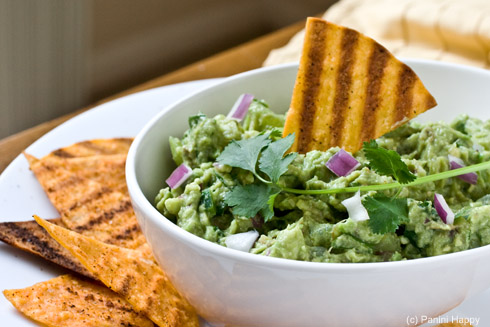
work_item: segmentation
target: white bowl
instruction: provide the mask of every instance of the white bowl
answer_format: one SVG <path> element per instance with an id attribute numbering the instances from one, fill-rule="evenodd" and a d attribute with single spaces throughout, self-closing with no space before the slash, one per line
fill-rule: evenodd
<path id="1" fill-rule="evenodd" d="M 241 93 L 251 93 L 266 100 L 274 110 L 284 110 L 288 108 L 298 65 L 290 64 L 254 70 L 234 76 L 169 106 L 147 124 L 137 136 L 129 152 L 126 171 L 128 187 L 139 222 L 157 259 L 175 286 L 195 307 L 200 315 L 211 323 L 238 326 L 394 326 L 415 325 L 415 318 L 420 323 L 424 317 L 434 317 L 450 310 L 472 295 L 490 287 L 490 246 L 435 257 L 397 262 L 354 264 L 338 264 L 305 262 L 260 256 L 229 249 L 205 240 L 181 229 L 165 218 L 153 205 L 155 196 L 175 166 L 171 159 L 168 141 L 169 136 L 181 137 L 188 126 L 187 118 L 200 111 L 210 116 L 227 112 Z M 420 116 L 419 120 L 450 120 L 462 112 L 485 119 L 490 119 L 490 72 L 467 67 L 437 62 L 417 60 L 405 60 L 420 77 L 439 103 L 438 107 Z"/>

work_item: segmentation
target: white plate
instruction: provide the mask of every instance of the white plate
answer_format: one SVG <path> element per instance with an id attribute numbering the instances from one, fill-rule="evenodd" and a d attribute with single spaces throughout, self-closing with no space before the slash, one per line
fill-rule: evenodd
<path id="1" fill-rule="evenodd" d="M 61 125 L 38 140 L 28 148 L 27 152 L 37 157 L 41 157 L 58 148 L 86 139 L 135 136 L 147 121 L 169 104 L 202 87 L 208 86 L 217 80 L 203 80 L 163 87 L 135 94 L 115 100 L 97 107 L 78 116 Z M 0 221 L 21 221 L 30 219 L 34 213 L 44 218 L 54 218 L 58 216 L 37 181 L 29 170 L 27 163 L 23 156 L 18 156 L 0 176 Z M 0 242 L 0 290 L 26 287 L 38 282 L 50 279 L 66 272 L 66 271 L 37 257 L 11 247 Z M 479 319 L 479 326 L 490 326 L 490 313 L 487 309 L 490 298 L 490 289 L 482 294 L 472 298 L 450 312 L 432 321 L 428 326 L 461 318 Z M 0 296 L 0 316 L 2 326 L 37 326 L 33 322 L 22 315 L 2 296 Z M 447 287 L 451 287 L 449 280 Z"/>

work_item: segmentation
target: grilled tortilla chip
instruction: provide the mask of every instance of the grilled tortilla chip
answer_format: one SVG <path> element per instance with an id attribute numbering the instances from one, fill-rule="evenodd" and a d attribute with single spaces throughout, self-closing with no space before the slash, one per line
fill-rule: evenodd
<path id="1" fill-rule="evenodd" d="M 67 249 L 90 271 L 100 280 L 110 288 L 123 296 L 138 312 L 142 312 L 159 326 L 199 326 L 197 315 L 191 305 L 178 293 L 162 270 L 153 262 L 145 259 L 140 252 L 103 243 L 50 223 L 34 215 L 37 222 L 47 230 L 54 239 Z"/>
<path id="2" fill-rule="evenodd" d="M 25 289 L 11 290 L 4 290 L 3 294 L 18 310 L 28 317 L 47 326 L 54 327 L 69 326 L 74 327 L 133 326 L 150 327 L 154 326 L 153 322 L 140 313 L 135 312 L 128 302 L 119 295 L 102 285 L 82 280 L 70 275 L 64 275 L 45 282 L 39 283 Z"/>
<path id="3" fill-rule="evenodd" d="M 337 146 L 351 152 L 359 150 L 364 142 L 381 136 L 436 105 L 435 101 L 411 68 L 397 60 L 388 50 L 370 38 L 354 30 L 336 25 L 318 18 L 308 18 L 302 54 L 291 103 L 287 116 L 283 136 L 295 133 L 295 142 L 290 150 L 305 153 L 312 150 L 326 150 L 331 147 Z"/>
<path id="4" fill-rule="evenodd" d="M 51 155 L 38 159 L 28 154 L 24 153 L 25 157 L 28 159 L 30 168 L 33 172 L 40 183 L 46 191 L 63 187 L 59 185 L 61 181 L 76 181 L 77 178 L 85 178 L 102 184 L 112 190 L 127 193 L 127 189 L 125 179 L 125 173 L 126 153 L 111 155 L 96 155 L 87 157 L 69 158 L 62 158 Z"/>
<path id="5" fill-rule="evenodd" d="M 111 155 L 94 155 L 78 158 L 61 158 L 50 154 L 40 159 L 35 158 L 26 154 L 32 170 L 54 206 L 58 211 L 64 224 L 70 229 L 104 242 L 128 248 L 135 249 L 146 246 L 146 241 L 138 225 L 127 190 L 125 178 L 125 153 Z"/>
<path id="6" fill-rule="evenodd" d="M 48 193 L 61 215 L 61 219 L 68 229 L 78 232 L 84 235 L 96 238 L 98 240 L 127 248 L 135 249 L 147 243 L 140 229 L 134 212 L 131 204 L 130 195 L 111 190 L 101 184 L 92 181 L 88 179 L 81 179 L 75 184 L 58 189 Z"/>
<path id="7" fill-rule="evenodd" d="M 76 258 L 72 256 L 70 252 L 64 248 L 57 242 L 41 227 L 33 220 L 22 222 L 10 222 L 0 223 L 0 240 L 15 247 L 37 255 L 47 260 L 55 263 L 65 268 L 90 278 L 96 279 Z M 49 221 L 58 225 L 63 225 L 60 219 L 54 219 Z"/>
<path id="8" fill-rule="evenodd" d="M 111 139 L 97 139 L 80 142 L 54 151 L 47 156 L 52 157 L 71 158 L 76 157 L 83 157 L 99 155 L 126 154 L 129 150 L 129 148 L 133 140 L 132 138 L 113 138 Z"/>

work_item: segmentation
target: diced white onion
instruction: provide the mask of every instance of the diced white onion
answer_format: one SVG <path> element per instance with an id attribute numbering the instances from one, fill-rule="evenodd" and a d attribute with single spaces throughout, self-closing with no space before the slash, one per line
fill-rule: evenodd
<path id="1" fill-rule="evenodd" d="M 457 157 L 450 155 L 448 155 L 449 164 L 451 170 L 460 168 L 465 167 L 463 160 Z M 469 173 L 456 176 L 460 179 L 466 182 L 474 185 L 477 184 L 478 179 L 478 175 L 474 172 Z"/>
<path id="2" fill-rule="evenodd" d="M 352 171 L 356 170 L 361 164 L 350 154 L 341 148 L 337 153 L 332 156 L 327 162 L 326 165 L 332 172 L 338 176 L 345 176 L 349 175 Z"/>
<path id="3" fill-rule="evenodd" d="M 219 162 L 215 162 L 211 165 L 214 165 L 212 166 L 219 170 L 223 168 L 224 166 L 224 165 L 217 163 Z"/>
<path id="4" fill-rule="evenodd" d="M 245 252 L 249 252 L 252 247 L 259 236 L 258 232 L 254 230 L 246 232 L 235 234 L 230 235 L 226 237 L 225 242 L 226 246 L 229 248 Z"/>
<path id="5" fill-rule="evenodd" d="M 181 164 L 174 170 L 170 176 L 166 181 L 166 182 L 172 190 L 173 189 L 177 188 L 183 184 L 192 174 L 192 169 L 186 165 L 185 164 Z"/>
<path id="6" fill-rule="evenodd" d="M 445 223 L 449 225 L 454 223 L 454 218 L 455 216 L 453 212 L 449 207 L 442 194 L 435 193 L 434 198 L 434 206 L 438 214 L 443 221 Z"/>
<path id="7" fill-rule="evenodd" d="M 353 197 L 346 199 L 345 200 L 341 202 L 347 210 L 349 215 L 349 218 L 356 222 L 361 221 L 367 220 L 370 218 L 366 209 L 362 204 L 360 195 L 360 191 L 357 191 Z"/>
<path id="8" fill-rule="evenodd" d="M 249 94 L 245 93 L 240 95 L 235 103 L 231 109 L 227 117 L 230 118 L 240 121 L 245 117 L 254 98 L 253 94 Z"/>
<path id="9" fill-rule="evenodd" d="M 473 149 L 474 150 L 480 152 L 484 151 L 485 149 L 482 145 L 476 142 L 474 142 L 472 147 Z"/>

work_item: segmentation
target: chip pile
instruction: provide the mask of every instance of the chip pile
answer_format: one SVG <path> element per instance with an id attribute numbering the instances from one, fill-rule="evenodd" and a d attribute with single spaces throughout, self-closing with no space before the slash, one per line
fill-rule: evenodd
<path id="1" fill-rule="evenodd" d="M 19 290 L 5 290 L 4 295 L 17 309 L 33 320 L 49 326 L 200 326 L 194 309 L 176 290 L 156 262 L 138 225 L 130 200 L 125 181 L 125 160 L 132 138 L 84 141 L 55 151 L 40 159 L 25 154 L 32 170 L 54 206 L 60 214 L 60 218 L 47 221 L 35 216 L 36 221 L 0 223 L 0 239 L 4 242 L 38 255 L 72 271 L 78 275 L 66 275 Z"/>

